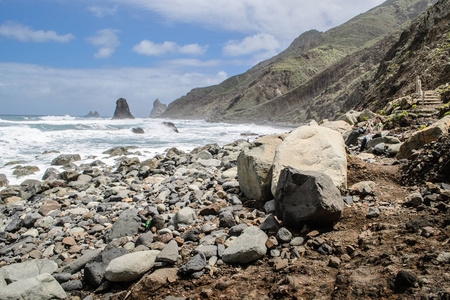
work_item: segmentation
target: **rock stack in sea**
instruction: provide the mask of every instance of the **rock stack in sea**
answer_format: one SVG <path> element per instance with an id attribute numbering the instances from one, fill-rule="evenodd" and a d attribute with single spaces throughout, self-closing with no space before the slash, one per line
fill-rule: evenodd
<path id="1" fill-rule="evenodd" d="M 153 107 L 149 116 L 151 118 L 155 118 L 159 116 L 166 111 L 167 107 L 167 105 L 166 104 L 162 104 L 159 100 L 160 99 L 156 99 L 153 103 Z"/>
<path id="2" fill-rule="evenodd" d="M 126 99 L 122 98 L 119 98 L 116 102 L 116 108 L 112 119 L 134 119 L 134 116 L 131 114 L 129 106 Z"/>

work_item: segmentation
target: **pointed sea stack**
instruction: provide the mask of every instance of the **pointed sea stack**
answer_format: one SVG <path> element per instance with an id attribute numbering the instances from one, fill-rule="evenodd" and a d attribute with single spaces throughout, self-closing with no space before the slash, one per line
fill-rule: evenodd
<path id="1" fill-rule="evenodd" d="M 153 104 L 153 107 L 149 117 L 151 118 L 155 118 L 159 116 L 166 111 L 167 107 L 167 105 L 166 104 L 162 104 L 159 100 L 160 99 L 156 99 Z"/>
<path id="2" fill-rule="evenodd" d="M 119 98 L 116 102 L 116 107 L 113 118 L 111 119 L 134 119 L 134 117 L 131 113 L 126 99 L 124 98 Z"/>

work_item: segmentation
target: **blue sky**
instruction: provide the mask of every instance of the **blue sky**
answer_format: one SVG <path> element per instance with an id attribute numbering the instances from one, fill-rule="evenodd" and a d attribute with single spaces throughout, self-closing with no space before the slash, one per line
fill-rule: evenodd
<path id="1" fill-rule="evenodd" d="M 154 0 L 0 0 L 0 114 L 83 115 L 95 109 L 103 116 L 112 116 L 116 100 L 121 97 L 126 98 L 135 117 L 147 117 L 150 113 L 153 101 L 157 99 L 166 104 L 184 95 L 194 88 L 217 84 L 230 77 L 244 72 L 262 60 L 269 58 L 284 50 L 299 34 L 311 29 L 326 31 L 383 2 L 382 0 Z"/>

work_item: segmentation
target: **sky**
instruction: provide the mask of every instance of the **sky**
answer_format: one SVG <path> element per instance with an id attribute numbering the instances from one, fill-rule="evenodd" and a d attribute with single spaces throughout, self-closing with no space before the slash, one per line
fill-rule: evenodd
<path id="1" fill-rule="evenodd" d="M 149 117 L 155 98 L 167 104 L 186 94 L 194 88 L 218 84 L 228 78 L 246 71 L 258 63 L 283 51 L 301 33 L 313 29 L 324 31 L 341 24 L 355 16 L 381 4 L 382 0 L 160 0 L 0 0 L 0 114 L 55 115 L 83 116 L 90 111 L 97 111 L 103 116 L 113 116 L 117 98 L 126 98 L 134 117 Z"/>

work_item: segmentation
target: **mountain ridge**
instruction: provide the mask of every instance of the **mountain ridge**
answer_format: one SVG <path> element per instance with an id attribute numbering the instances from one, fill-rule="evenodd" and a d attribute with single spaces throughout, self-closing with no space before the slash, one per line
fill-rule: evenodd
<path id="1" fill-rule="evenodd" d="M 271 58 L 258 64 L 244 73 L 234 76 L 215 86 L 194 89 L 186 95 L 170 103 L 165 113 L 160 117 L 171 118 L 200 119 L 210 119 L 216 121 L 228 121 L 239 122 L 243 120 L 259 122 L 269 121 L 297 123 L 312 118 L 334 117 L 340 110 L 332 112 L 322 106 L 332 102 L 336 95 L 330 94 L 330 91 L 336 91 L 339 86 L 343 87 L 347 85 L 356 86 L 369 77 L 366 72 L 376 73 L 375 69 L 388 49 L 386 43 L 393 44 L 400 29 L 405 28 L 411 18 L 418 15 L 437 0 L 390 0 L 354 18 L 339 26 L 322 33 L 316 30 L 307 31 L 294 40 L 286 50 Z M 353 60 L 350 56 L 357 52 L 358 59 L 365 63 L 364 72 L 358 72 L 358 64 L 351 69 L 347 69 L 347 73 L 352 75 L 344 82 L 339 83 L 342 76 L 336 76 L 339 71 L 334 67 L 342 66 L 342 62 Z M 347 95 L 355 96 L 354 91 L 339 91 L 340 96 Z M 320 75 L 326 79 L 327 84 L 320 84 Z M 348 99 L 342 99 L 334 107 L 338 107 Z M 317 99 L 322 93 L 326 93 L 326 99 Z M 306 87 L 314 87 L 313 92 L 305 91 Z M 289 95 L 303 96 L 299 98 L 288 97 Z M 290 106 L 285 107 L 286 99 L 290 102 Z M 365 54 L 369 60 L 363 59 Z M 352 77 L 354 81 L 347 81 Z"/>

